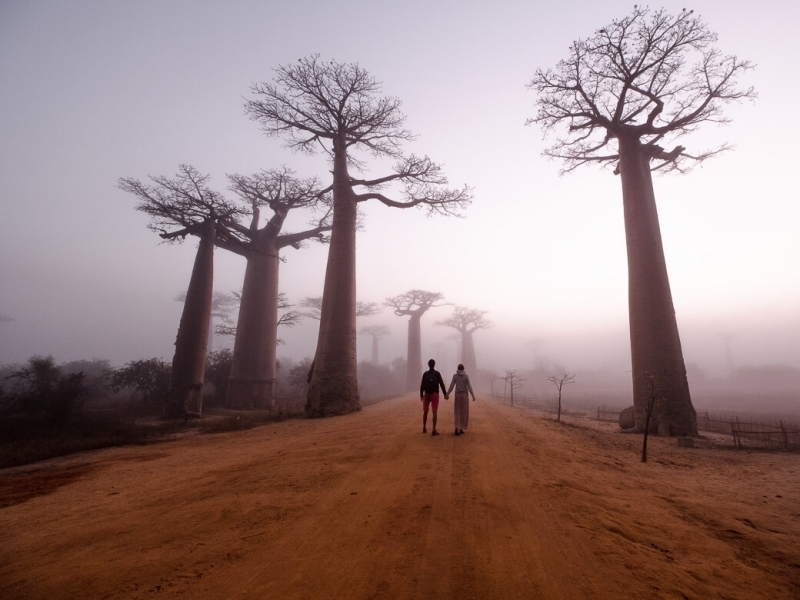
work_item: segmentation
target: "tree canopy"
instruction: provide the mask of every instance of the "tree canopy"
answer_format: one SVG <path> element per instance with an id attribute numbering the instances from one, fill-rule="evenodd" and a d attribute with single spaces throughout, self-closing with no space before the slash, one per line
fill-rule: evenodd
<path id="1" fill-rule="evenodd" d="M 451 327 L 462 333 L 471 334 L 480 329 L 484 329 L 493 327 L 493 323 L 484 316 L 489 312 L 461 306 L 456 306 L 453 310 L 452 314 L 444 320 L 437 322 L 437 324 Z"/>
<path id="2" fill-rule="evenodd" d="M 413 289 L 396 296 L 386 298 L 384 305 L 393 309 L 394 314 L 398 316 L 403 316 L 417 314 L 422 314 L 431 308 L 442 306 L 445 304 L 436 304 L 444 299 L 444 294 L 439 292 L 434 292 L 418 289 Z"/>
<path id="3" fill-rule="evenodd" d="M 440 165 L 425 157 L 403 154 L 402 143 L 415 139 L 412 133 L 404 128 L 405 116 L 401 110 L 401 100 L 391 96 L 381 96 L 382 85 L 357 63 L 343 63 L 320 60 L 319 55 L 311 55 L 291 64 L 278 67 L 273 82 L 255 84 L 250 88 L 256 98 L 245 102 L 245 110 L 250 117 L 258 122 L 267 135 L 283 139 L 287 148 L 309 154 L 321 151 L 329 155 L 332 162 L 338 146 L 349 167 L 362 170 L 365 164 L 350 151 L 359 147 L 375 157 L 389 157 L 397 160 L 392 173 L 373 179 L 350 178 L 350 186 L 362 189 L 356 196 L 357 202 L 375 199 L 388 206 L 403 208 L 417 206 L 424 207 L 431 213 L 458 215 L 471 201 L 471 191 L 468 186 L 458 189 L 443 188 L 448 182 Z M 400 199 L 391 198 L 383 193 L 382 187 L 393 183 L 400 184 Z"/>
<path id="4" fill-rule="evenodd" d="M 146 184 L 135 178 L 120 178 L 118 184 L 119 188 L 135 195 L 139 201 L 135 209 L 150 216 L 149 228 L 168 241 L 183 239 L 187 235 L 199 235 L 203 222 L 210 220 L 217 222 L 217 240 L 224 240 L 233 237 L 230 231 L 223 223 L 235 223 L 244 213 L 240 206 L 209 187 L 208 182 L 211 176 L 201 173 L 191 165 L 181 164 L 174 178 L 163 176 L 150 176 L 151 184 Z"/>
<path id="5" fill-rule="evenodd" d="M 566 172 L 586 163 L 614 163 L 620 157 L 613 141 L 624 135 L 638 137 L 656 163 L 652 169 L 682 170 L 728 149 L 727 144 L 689 154 L 681 144 L 665 150 L 679 138 L 694 131 L 702 123 L 727 123 L 721 109 L 728 102 L 756 98 L 753 87 L 738 87 L 737 76 L 754 68 L 751 62 L 723 53 L 713 46 L 718 38 L 692 10 L 670 15 L 666 10 L 635 6 L 632 14 L 600 29 L 587 39 L 579 39 L 571 45 L 568 58 L 559 61 L 555 69 L 537 70 L 528 88 L 537 91 L 538 114 L 526 122 L 540 124 L 546 133 L 556 133 L 557 139 L 544 154 L 564 161 Z"/>

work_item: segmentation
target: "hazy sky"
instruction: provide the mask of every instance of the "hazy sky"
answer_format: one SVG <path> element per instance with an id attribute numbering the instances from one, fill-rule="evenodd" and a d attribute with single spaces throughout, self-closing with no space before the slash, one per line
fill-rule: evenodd
<path id="1" fill-rule="evenodd" d="M 577 0 L 566 4 L 525 1 L 236 1 L 4 1 L 0 8 L 0 313 L 14 320 L 0 323 L 0 363 L 23 361 L 32 354 L 52 354 L 60 361 L 108 357 L 114 364 L 156 356 L 171 359 L 181 306 L 174 298 L 188 283 L 196 242 L 165 246 L 133 209 L 135 198 L 115 188 L 119 176 L 173 175 L 181 162 L 213 175 L 212 185 L 224 191 L 227 174 L 290 165 L 302 176 L 328 176 L 325 156 L 300 157 L 263 135 L 242 111 L 252 83 L 271 80 L 274 68 L 317 52 L 326 60 L 358 62 L 402 100 L 407 126 L 419 136 L 407 149 L 444 164 L 452 186 L 473 185 L 476 197 L 465 219 L 427 218 L 423 212 L 366 205 L 365 230 L 358 235 L 358 299 L 378 302 L 416 287 L 444 293 L 449 302 L 486 310 L 497 327 L 476 334 L 478 365 L 500 369 L 530 367 L 537 353 L 572 367 L 624 369 L 629 359 L 627 332 L 627 279 L 620 182 L 611 172 L 590 166 L 560 177 L 558 164 L 540 156 L 549 143 L 538 128 L 523 125 L 535 112 L 535 94 L 525 88 L 538 67 L 551 67 L 567 55 L 569 44 L 631 11 L 633 2 Z M 726 109 L 733 122 L 724 128 L 708 127 L 682 143 L 692 151 L 729 139 L 736 148 L 687 175 L 657 176 L 655 185 L 670 278 L 686 360 L 714 370 L 726 367 L 726 335 L 734 364 L 800 363 L 800 207 L 795 176 L 800 123 L 795 117 L 800 89 L 800 3 L 793 0 L 752 1 L 664 2 L 672 12 L 693 7 L 719 35 L 718 48 L 758 64 L 741 83 L 757 87 L 758 100 Z M 326 247 L 286 251 L 280 285 L 291 301 L 322 294 Z M 432 325 L 449 311 L 439 307 L 423 319 L 423 353 L 440 357 L 449 371 L 456 352 L 448 329 Z M 385 310 L 383 315 L 359 321 L 359 326 L 385 322 L 393 332 L 381 345 L 382 361 L 405 354 L 406 321 Z M 278 354 L 299 359 L 314 352 L 317 322 L 279 332 L 286 342 Z M 244 259 L 217 251 L 215 289 L 225 292 L 241 289 Z M 370 339 L 359 336 L 359 357 L 369 358 Z"/>

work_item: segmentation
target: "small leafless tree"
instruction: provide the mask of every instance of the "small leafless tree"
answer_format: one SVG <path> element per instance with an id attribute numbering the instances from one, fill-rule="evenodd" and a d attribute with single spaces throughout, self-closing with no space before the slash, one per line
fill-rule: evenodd
<path id="1" fill-rule="evenodd" d="M 514 391 L 515 387 L 520 387 L 523 382 L 528 379 L 519 376 L 515 370 L 507 370 L 503 379 L 510 388 L 510 403 L 513 408 L 514 404 Z"/>
<path id="2" fill-rule="evenodd" d="M 706 123 L 726 123 L 722 108 L 727 103 L 755 98 L 753 87 L 738 87 L 736 78 L 754 67 L 750 63 L 722 53 L 713 46 L 718 38 L 695 13 L 685 10 L 675 15 L 637 5 L 631 14 L 600 29 L 588 38 L 573 42 L 567 58 L 559 62 L 554 70 L 537 70 L 528 87 L 537 92 L 538 114 L 527 122 L 541 125 L 546 133 L 556 133 L 556 142 L 544 154 L 563 161 L 565 173 L 587 164 L 615 165 L 614 172 L 621 178 L 628 261 L 629 307 L 634 402 L 638 428 L 648 401 L 648 383 L 642 374 L 647 371 L 664 373 L 665 397 L 670 399 L 653 418 L 668 425 L 673 435 L 697 435 L 696 416 L 691 400 L 661 239 L 651 171 L 683 171 L 730 148 L 727 144 L 690 154 L 683 145 L 669 146 Z"/>
<path id="3" fill-rule="evenodd" d="M 372 364 L 377 365 L 379 364 L 379 352 L 378 343 L 380 339 L 390 334 L 390 329 L 385 325 L 368 325 L 360 329 L 359 333 L 363 335 L 368 335 L 372 337 L 372 351 L 371 358 Z"/>
<path id="4" fill-rule="evenodd" d="M 444 297 L 442 293 L 417 289 L 413 289 L 403 294 L 387 298 L 384 305 L 393 309 L 395 316 L 409 316 L 408 327 L 407 356 L 406 385 L 406 391 L 412 391 L 419 386 L 423 368 L 421 350 L 421 318 L 429 309 L 445 305 L 441 302 Z"/>
<path id="5" fill-rule="evenodd" d="M 467 372 L 473 374 L 473 377 L 477 377 L 477 364 L 473 338 L 474 333 L 478 330 L 485 329 L 493 327 L 493 323 L 484 316 L 489 312 L 460 306 L 455 306 L 450 317 L 436 323 L 438 325 L 442 325 L 456 329 L 459 333 L 461 337 L 461 361 L 464 365 Z"/>
<path id="6" fill-rule="evenodd" d="M 644 375 L 649 384 L 649 394 L 648 403 L 646 409 L 641 460 L 643 462 L 647 462 L 647 445 L 650 426 L 651 416 L 658 397 L 658 390 L 655 377 L 651 371 L 644 374 Z"/>
<path id="7" fill-rule="evenodd" d="M 495 382 L 498 381 L 503 381 L 504 383 L 504 391 L 505 389 L 505 384 L 506 380 L 505 376 L 501 376 L 496 374 L 497 373 L 492 373 L 492 377 L 490 387 L 490 391 L 492 398 L 495 398 L 494 387 L 493 387 Z"/>
<path id="8" fill-rule="evenodd" d="M 575 376 L 568 372 L 563 372 L 560 376 L 552 375 L 548 376 L 548 380 L 554 383 L 558 391 L 558 396 L 557 421 L 560 422 L 561 409 L 562 403 L 562 390 L 563 386 L 575 382 Z"/>
<path id="9" fill-rule="evenodd" d="M 276 68 L 274 81 L 251 86 L 254 99 L 246 101 L 246 112 L 260 124 L 267 135 L 283 138 L 290 149 L 310 154 L 323 151 L 332 163 L 333 225 L 320 314 L 321 325 L 306 406 L 308 416 L 323 416 L 348 413 L 360 409 L 357 384 L 355 267 L 358 203 L 373 200 L 395 208 L 423 207 L 429 214 L 456 215 L 471 202 L 471 190 L 466 186 L 460 189 L 447 188 L 447 180 L 440 166 L 428 158 L 403 154 L 401 146 L 414 137 L 403 127 L 405 119 L 398 98 L 381 96 L 381 84 L 359 65 L 322 61 L 316 54 Z M 396 160 L 394 168 L 384 176 L 368 179 L 354 173 L 365 169 L 355 153 L 360 149 L 372 155 Z"/>

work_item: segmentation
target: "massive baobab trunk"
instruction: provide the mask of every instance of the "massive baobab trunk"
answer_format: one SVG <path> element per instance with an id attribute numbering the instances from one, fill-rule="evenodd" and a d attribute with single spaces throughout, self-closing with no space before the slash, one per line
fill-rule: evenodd
<path id="1" fill-rule="evenodd" d="M 651 389 L 655 385 L 657 397 L 649 429 L 668 435 L 697 435 L 696 413 L 692 405 L 664 255 L 650 169 L 650 157 L 636 136 L 619 137 L 619 166 L 622 183 L 629 280 L 629 312 L 636 430 L 643 431 Z"/>
<path id="2" fill-rule="evenodd" d="M 421 353 L 421 328 L 420 324 L 422 316 L 430 309 L 441 305 L 435 304 L 444 298 L 442 293 L 418 289 L 413 289 L 405 293 L 394 297 L 387 298 L 385 305 L 392 307 L 396 316 L 409 316 L 407 344 L 407 358 L 406 391 L 410 392 L 419 388 L 423 370 L 423 361 Z M 441 356 L 436 358 L 441 360 Z"/>
<path id="3" fill-rule="evenodd" d="M 201 224 L 200 240 L 188 288 L 175 344 L 176 348 L 173 360 L 169 391 L 168 410 L 169 416 L 195 415 L 199 417 L 202 413 L 202 396 L 213 290 L 213 264 L 216 224 L 214 220 L 209 219 Z"/>
<path id="4" fill-rule="evenodd" d="M 260 243 L 246 254 L 247 261 L 239 314 L 226 402 L 231 408 L 271 408 L 275 406 L 276 359 L 278 315 L 278 299 L 279 255 L 273 238 Z"/>
<path id="5" fill-rule="evenodd" d="M 334 205 L 332 230 L 323 293 L 318 341 L 311 380 L 308 390 L 306 412 L 308 416 L 315 417 L 349 413 L 361 409 L 357 381 L 356 330 L 356 252 L 357 200 L 349 181 L 344 134 L 334 139 L 333 197 Z"/>
<path id="6" fill-rule="evenodd" d="M 411 315 L 408 324 L 407 367 L 406 391 L 411 392 L 419 389 L 423 369 L 422 365 L 421 346 L 421 325 L 420 327 L 422 313 Z"/>

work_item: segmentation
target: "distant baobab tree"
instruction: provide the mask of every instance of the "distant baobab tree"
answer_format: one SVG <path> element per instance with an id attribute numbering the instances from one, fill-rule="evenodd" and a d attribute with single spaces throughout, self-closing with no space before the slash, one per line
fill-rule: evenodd
<path id="1" fill-rule="evenodd" d="M 527 122 L 541 125 L 546 133 L 558 130 L 556 142 L 544 155 L 565 161 L 564 173 L 589 163 L 613 164 L 621 179 L 628 260 L 629 308 L 635 421 L 638 432 L 643 429 L 650 386 L 646 373 L 657 374 L 659 391 L 663 396 L 650 426 L 671 435 L 697 435 L 696 414 L 692 404 L 663 251 L 651 171 L 686 171 L 691 164 L 699 163 L 729 148 L 727 144 L 691 155 L 680 144 L 667 151 L 664 147 L 706 123 L 726 123 L 721 109 L 725 103 L 755 98 L 754 88 L 738 88 L 736 77 L 753 68 L 751 64 L 711 47 L 717 38 L 699 17 L 685 10 L 676 15 L 636 5 L 632 14 L 596 31 L 590 38 L 573 42 L 568 57 L 557 64 L 555 70 L 537 70 L 528 88 L 537 91 L 538 114 Z"/>
<path id="2" fill-rule="evenodd" d="M 318 342 L 307 398 L 306 414 L 313 417 L 348 413 L 360 409 L 357 378 L 356 334 L 356 239 L 358 203 L 373 200 L 396 208 L 425 207 L 430 213 L 455 214 L 471 202 L 470 188 L 449 189 L 441 167 L 428 158 L 402 155 L 401 144 L 414 138 L 403 126 L 405 120 L 399 99 L 380 95 L 382 85 L 356 63 L 325 62 L 314 55 L 277 68 L 273 82 L 253 85 L 251 89 L 256 98 L 245 103 L 246 113 L 259 124 L 267 135 L 283 138 L 290 149 L 311 154 L 322 150 L 330 160 L 333 182 L 333 224 L 324 285 Z M 377 157 L 386 157 L 398 160 L 390 174 L 372 179 L 363 179 L 349 170 L 362 170 L 364 165 L 354 154 L 359 148 Z M 386 192 L 393 183 L 400 188 L 400 199 L 392 199 Z"/>
<path id="3" fill-rule="evenodd" d="M 315 178 L 299 179 L 289 168 L 264 170 L 252 176 L 230 175 L 231 191 L 237 194 L 246 207 L 250 222 L 246 225 L 237 223 L 230 225 L 238 237 L 233 243 L 219 243 L 221 247 L 244 257 L 247 261 L 245 272 L 235 338 L 231 371 L 225 402 L 227 406 L 237 408 L 254 408 L 273 407 L 275 402 L 277 329 L 278 325 L 280 252 L 285 248 L 301 248 L 304 242 L 311 240 L 326 243 L 331 226 L 330 202 Z M 314 217 L 307 229 L 295 232 L 281 232 L 290 212 L 305 209 Z M 269 210 L 271 214 L 262 225 L 262 210 Z"/>
<path id="4" fill-rule="evenodd" d="M 315 320 L 320 321 L 322 312 L 322 296 L 303 298 L 299 304 L 300 308 L 305 308 L 307 312 L 300 312 L 301 315 Z M 356 301 L 356 318 L 372 316 L 379 314 L 382 310 L 376 302 L 366 302 Z M 310 369 L 308 373 L 308 383 L 310 383 L 314 367 L 314 360 L 310 365 Z"/>
<path id="5" fill-rule="evenodd" d="M 454 343 L 455 348 L 454 361 L 457 364 L 462 361 L 462 335 L 459 333 L 453 333 L 445 337 L 445 339 Z"/>
<path id="6" fill-rule="evenodd" d="M 421 318 L 429 309 L 445 305 L 441 302 L 445 296 L 441 293 L 417 289 L 413 289 L 397 296 L 387 298 L 384 305 L 393 309 L 395 316 L 409 316 L 408 327 L 407 354 L 406 391 L 409 392 L 419 388 L 423 367 L 423 361 L 421 351 Z"/>
<path id="7" fill-rule="evenodd" d="M 171 372 L 167 411 L 170 416 L 202 415 L 202 396 L 212 301 L 214 246 L 222 240 L 228 242 L 233 236 L 229 228 L 243 214 L 239 206 L 208 187 L 209 176 L 201 174 L 191 166 L 181 165 L 176 176 L 172 179 L 163 176 L 151 177 L 152 186 L 133 178 L 120 178 L 119 188 L 136 196 L 139 202 L 135 208 L 151 217 L 149 227 L 167 241 L 180 241 L 188 235 L 198 236 L 200 240 L 189 284 L 176 340 Z"/>
<path id="8" fill-rule="evenodd" d="M 492 322 L 484 317 L 488 312 L 456 305 L 451 316 L 444 320 L 436 323 L 456 329 L 461 336 L 461 362 L 465 365 L 465 369 L 468 373 L 472 373 L 473 377 L 477 377 L 477 364 L 473 336 L 477 330 L 489 328 L 493 326 Z"/>
<path id="9" fill-rule="evenodd" d="M 378 340 L 390 334 L 390 329 L 384 325 L 370 325 L 368 326 L 362 327 L 359 333 L 363 335 L 368 335 L 372 337 L 372 347 L 371 360 L 372 364 L 377 365 L 379 364 L 379 353 Z"/>
<path id="10" fill-rule="evenodd" d="M 294 310 L 290 310 L 293 306 L 288 300 L 285 293 L 279 291 L 278 300 L 278 311 L 287 311 L 278 315 L 277 327 L 285 326 L 291 327 L 299 323 L 302 319 L 304 315 L 299 312 Z M 217 325 L 214 332 L 218 335 L 235 336 L 237 332 L 237 326 Z M 241 301 L 241 293 L 234 292 L 233 294 L 238 306 Z M 281 345 L 285 342 L 278 337 L 276 345 Z"/>
<path id="11" fill-rule="evenodd" d="M 305 308 L 306 312 L 300 313 L 304 316 L 317 320 L 321 320 L 322 306 L 322 296 L 317 297 L 305 297 L 299 304 L 300 308 Z M 377 303 L 373 302 L 365 303 L 367 302 L 356 301 L 356 317 L 372 316 L 380 313 L 381 309 Z"/>
<path id="12" fill-rule="evenodd" d="M 515 370 L 506 370 L 503 379 L 510 388 L 510 403 L 513 408 L 514 404 L 514 391 L 515 387 L 520 387 L 523 382 L 527 379 L 519 376 Z"/>
<path id="13" fill-rule="evenodd" d="M 575 376 L 567 371 L 558 376 L 554 375 L 548 376 L 548 380 L 552 382 L 556 387 L 558 392 L 557 421 L 560 421 L 561 410 L 562 392 L 563 386 L 575 382 Z"/>

